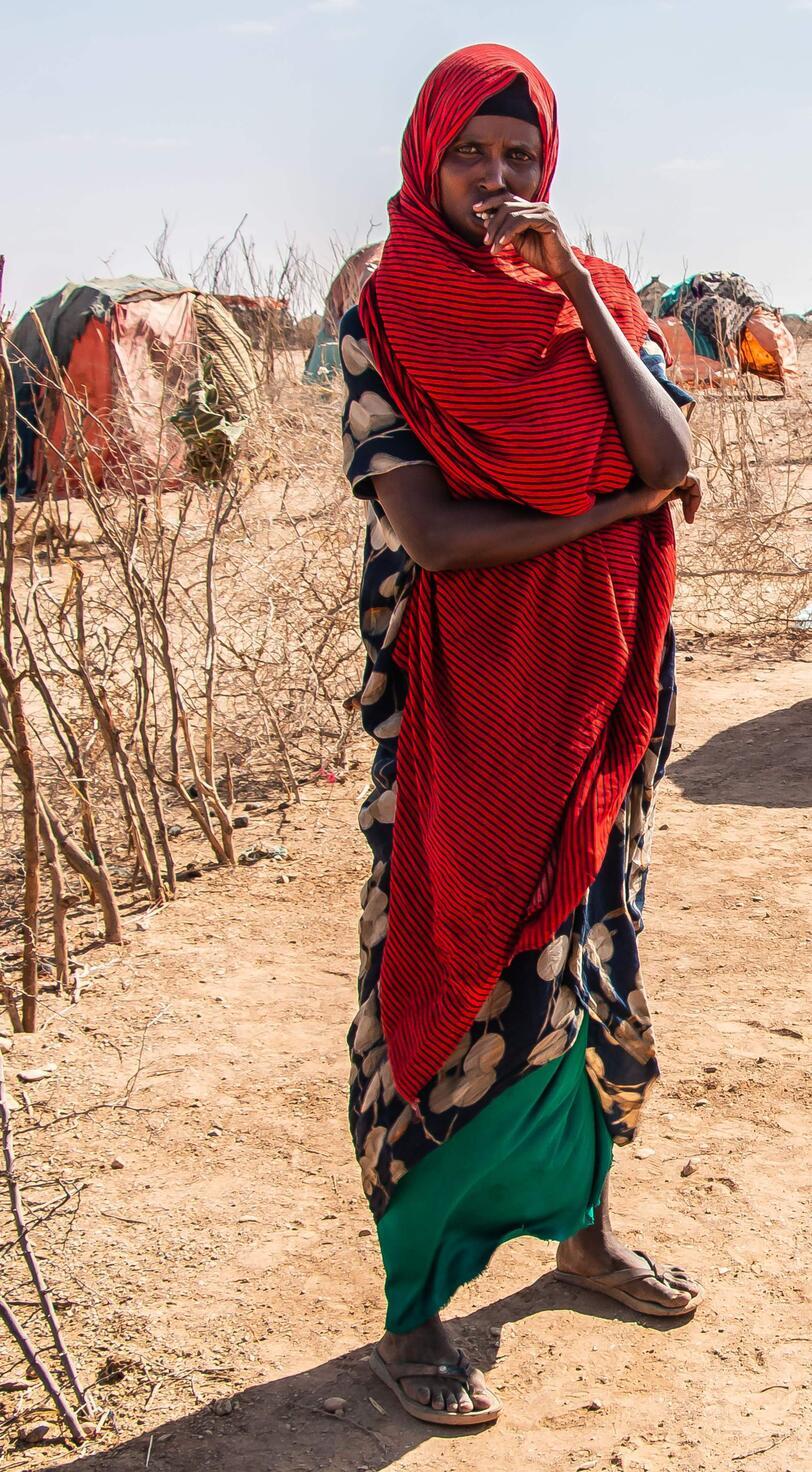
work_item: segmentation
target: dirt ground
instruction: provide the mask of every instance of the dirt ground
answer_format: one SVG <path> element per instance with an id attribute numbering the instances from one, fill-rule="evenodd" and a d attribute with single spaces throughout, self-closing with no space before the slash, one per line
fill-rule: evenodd
<path id="1" fill-rule="evenodd" d="M 551 1281 L 552 1247 L 523 1239 L 499 1251 L 487 1274 L 454 1301 L 455 1331 L 507 1403 L 498 1427 L 457 1437 L 411 1422 L 369 1373 L 365 1360 L 380 1331 L 384 1305 L 381 1272 L 345 1124 L 346 1028 L 353 1011 L 357 902 L 368 859 L 354 819 L 367 753 L 343 784 L 311 786 L 301 807 L 252 809 L 245 840 L 282 842 L 289 854 L 224 876 L 206 868 L 173 906 L 129 919 L 127 951 L 95 950 L 79 1006 L 52 999 L 41 1034 L 15 1040 L 5 1071 L 19 1099 L 18 1071 L 50 1065 L 55 1073 L 26 1087 L 37 1128 L 22 1109 L 16 1116 L 21 1171 L 31 1179 L 85 1182 L 73 1226 L 58 1221 L 42 1252 L 78 1360 L 109 1414 L 99 1439 L 80 1459 L 100 1472 L 261 1472 L 506 1471 L 524 1465 L 557 1472 L 799 1472 L 812 1466 L 812 1308 L 809 1191 L 812 1178 L 809 1043 L 812 1032 L 811 664 L 768 650 L 682 647 L 679 743 L 660 802 L 644 955 L 664 1074 L 636 1145 L 617 1154 L 615 1222 L 633 1243 L 687 1267 L 707 1285 L 709 1299 L 692 1322 L 638 1321 L 623 1308 Z M 73 1467 L 78 1455 L 57 1441 L 35 1450 L 6 1449 L 3 1469 Z M 330 1395 L 348 1402 L 340 1420 L 322 1408 Z"/>

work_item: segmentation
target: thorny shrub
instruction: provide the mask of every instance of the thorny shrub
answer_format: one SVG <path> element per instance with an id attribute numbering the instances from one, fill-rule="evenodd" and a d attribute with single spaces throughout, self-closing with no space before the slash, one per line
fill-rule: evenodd
<path id="1" fill-rule="evenodd" d="M 691 423 L 695 441 L 695 460 L 705 491 L 701 514 L 693 528 L 684 528 L 680 535 L 679 579 L 675 618 L 679 629 L 738 638 L 788 636 L 801 647 L 812 629 L 812 348 L 807 342 L 800 346 L 801 377 L 786 396 L 774 385 L 746 375 L 712 392 L 699 392 Z"/>

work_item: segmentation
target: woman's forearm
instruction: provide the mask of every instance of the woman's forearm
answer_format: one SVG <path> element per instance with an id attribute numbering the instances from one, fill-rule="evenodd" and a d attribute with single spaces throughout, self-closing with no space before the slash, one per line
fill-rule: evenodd
<path id="1" fill-rule="evenodd" d="M 681 483 L 690 469 L 692 442 L 687 424 L 677 405 L 670 399 L 625 338 L 598 293 L 588 272 L 584 269 L 566 278 L 561 284 L 575 307 L 598 364 L 623 443 L 638 475 L 645 485 L 657 488 L 674 487 Z"/>
<path id="2" fill-rule="evenodd" d="M 449 571 L 481 566 L 496 566 L 524 561 L 569 544 L 606 527 L 631 513 L 611 498 L 601 498 L 594 507 L 578 516 L 552 517 L 486 502 L 452 503 L 445 538 L 438 543 L 431 571 Z M 456 507 L 465 505 L 466 515 L 458 519 L 454 514 Z"/>
<path id="3" fill-rule="evenodd" d="M 519 563 L 575 541 L 635 514 L 634 491 L 600 498 L 594 507 L 580 515 L 567 517 L 548 516 L 505 502 L 453 499 L 439 473 L 422 466 L 408 467 L 374 478 L 376 495 L 404 548 L 417 564 L 428 571 L 437 572 Z"/>

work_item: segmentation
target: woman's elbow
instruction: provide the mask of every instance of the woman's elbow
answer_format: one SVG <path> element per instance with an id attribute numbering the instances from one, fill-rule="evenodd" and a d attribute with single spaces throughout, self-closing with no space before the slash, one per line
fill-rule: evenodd
<path id="1" fill-rule="evenodd" d="M 413 559 L 416 564 L 425 571 L 433 573 L 438 573 L 452 570 L 458 565 L 446 549 L 441 546 L 437 545 L 423 548 L 419 555 L 414 555 Z"/>
<path id="2" fill-rule="evenodd" d="M 404 547 L 410 557 L 417 566 L 428 572 L 434 573 L 452 570 L 457 564 L 454 559 L 453 550 L 448 538 L 424 527 L 418 536 L 404 541 Z"/>
<path id="3" fill-rule="evenodd" d="M 648 438 L 645 457 L 647 462 L 645 467 L 638 465 L 637 469 L 644 483 L 655 489 L 671 489 L 681 484 L 691 469 L 693 440 L 688 424 L 677 407 L 669 404 L 669 422 L 663 424 L 659 430 Z"/>
<path id="4" fill-rule="evenodd" d="M 666 452 L 660 453 L 652 462 L 641 477 L 646 484 L 656 489 L 674 488 L 683 482 L 691 469 L 691 447 L 689 443 L 675 445 Z"/>

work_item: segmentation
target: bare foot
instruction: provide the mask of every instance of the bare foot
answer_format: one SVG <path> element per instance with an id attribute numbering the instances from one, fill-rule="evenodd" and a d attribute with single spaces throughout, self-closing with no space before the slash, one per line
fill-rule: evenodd
<path id="1" fill-rule="evenodd" d="M 403 1378 L 399 1383 L 404 1394 L 421 1406 L 462 1416 L 473 1411 L 488 1410 L 497 1404 L 496 1398 L 489 1391 L 480 1370 L 472 1370 L 468 1378 L 468 1390 L 458 1382 L 450 1382 L 442 1377 Z M 457 1364 L 458 1352 L 441 1320 L 436 1316 L 417 1329 L 406 1334 L 398 1335 L 386 1332 L 378 1347 L 378 1352 L 389 1367 L 411 1362 L 432 1365 Z"/>
<path id="2" fill-rule="evenodd" d="M 606 1274 L 625 1269 L 647 1269 L 645 1276 L 624 1285 L 624 1292 L 639 1301 L 641 1311 L 645 1313 L 647 1305 L 669 1310 L 675 1314 L 692 1312 L 702 1296 L 702 1288 L 680 1267 L 670 1266 L 659 1268 L 657 1277 L 647 1259 L 624 1245 L 614 1234 L 609 1216 L 608 1180 L 600 1204 L 596 1211 L 594 1224 L 558 1245 L 557 1266 L 559 1271 L 584 1277 L 599 1278 Z M 600 1284 L 596 1282 L 595 1291 L 600 1291 Z"/>

